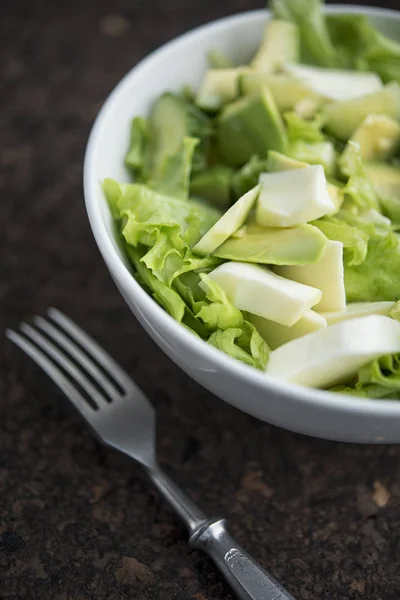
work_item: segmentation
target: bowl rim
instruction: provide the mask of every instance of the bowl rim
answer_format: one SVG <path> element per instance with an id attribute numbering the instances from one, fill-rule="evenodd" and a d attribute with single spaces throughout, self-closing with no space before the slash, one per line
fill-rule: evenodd
<path id="1" fill-rule="evenodd" d="M 325 391 L 275 379 L 225 354 L 194 335 L 174 319 L 141 287 L 119 255 L 114 245 L 96 201 L 96 190 L 100 182 L 94 177 L 95 149 L 100 138 L 103 124 L 108 117 L 108 113 L 124 92 L 131 79 L 147 69 L 149 65 L 164 59 L 165 52 L 172 51 L 189 40 L 203 35 L 205 31 L 224 29 L 237 22 L 270 16 L 268 9 L 259 9 L 231 15 L 199 26 L 174 38 L 153 51 L 131 68 L 114 87 L 105 100 L 92 125 L 85 152 L 83 170 L 83 184 L 86 209 L 93 234 L 99 249 L 111 273 L 117 281 L 122 283 L 129 296 L 135 299 L 139 305 L 145 305 L 149 320 L 159 321 L 167 334 L 193 347 L 199 356 L 213 360 L 216 372 L 220 368 L 227 372 L 233 372 L 248 384 L 250 388 L 255 386 L 267 394 L 271 392 L 289 397 L 299 403 L 319 409 L 330 408 L 331 410 L 363 415 L 367 413 L 371 416 L 400 416 L 400 401 L 366 399 L 355 396 Z M 336 4 L 325 7 L 326 13 L 360 13 L 373 16 L 389 17 L 400 20 L 400 14 L 398 10 L 359 5 L 343 5 Z"/>

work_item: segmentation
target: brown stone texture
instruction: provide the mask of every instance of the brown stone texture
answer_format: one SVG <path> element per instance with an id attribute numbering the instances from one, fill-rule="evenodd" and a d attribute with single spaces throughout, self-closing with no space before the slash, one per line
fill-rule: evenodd
<path id="1" fill-rule="evenodd" d="M 161 0 L 59 0 L 3 0 L 0 4 L 0 331 L 55 304 L 93 334 L 137 380 L 157 408 L 159 457 L 166 470 L 209 514 L 227 517 L 233 535 L 286 586 L 297 600 L 397 600 L 400 596 L 400 449 L 395 446 L 359 446 L 315 440 L 280 430 L 237 411 L 193 383 L 149 339 L 129 311 L 107 273 L 88 226 L 82 196 L 82 164 L 86 141 L 93 119 L 106 96 L 124 73 L 151 50 L 190 28 L 228 14 L 262 6 L 258 1 Z M 185 530 L 128 459 L 100 446 L 54 386 L 20 351 L 4 340 L 1 344 L 0 377 L 0 600 L 232 600 L 233 595 L 207 557 L 189 549 Z"/>

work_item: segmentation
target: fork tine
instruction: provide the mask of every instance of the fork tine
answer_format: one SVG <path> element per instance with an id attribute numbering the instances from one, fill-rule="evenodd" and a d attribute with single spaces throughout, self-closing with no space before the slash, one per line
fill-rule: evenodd
<path id="1" fill-rule="evenodd" d="M 52 307 L 47 312 L 51 319 L 57 323 L 62 328 L 82 346 L 105 370 L 112 378 L 124 388 L 128 390 L 134 387 L 132 380 L 114 359 L 92 338 L 88 335 L 70 319 L 57 309 Z"/>
<path id="2" fill-rule="evenodd" d="M 95 412 L 78 390 L 65 376 L 62 372 L 40 349 L 18 333 L 8 328 L 6 335 L 10 340 L 24 351 L 35 362 L 40 366 L 43 370 L 63 392 L 81 414 L 89 421 L 91 421 Z"/>
<path id="3" fill-rule="evenodd" d="M 25 323 L 20 323 L 20 330 L 37 345 L 42 349 L 72 377 L 94 402 L 100 408 L 107 400 L 94 386 L 80 369 L 74 365 L 74 363 L 67 358 L 68 357 L 54 345 L 44 337 L 41 333 Z"/>
<path id="4" fill-rule="evenodd" d="M 39 316 L 38 316 L 33 319 L 36 326 L 43 331 L 79 363 L 102 387 L 111 399 L 120 395 L 119 389 L 114 385 L 111 382 L 96 365 L 80 348 L 58 329 L 51 324 L 50 322 Z"/>

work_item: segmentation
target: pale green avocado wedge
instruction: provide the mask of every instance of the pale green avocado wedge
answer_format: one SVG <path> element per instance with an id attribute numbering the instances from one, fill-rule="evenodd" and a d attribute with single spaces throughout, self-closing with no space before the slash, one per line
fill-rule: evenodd
<path id="1" fill-rule="evenodd" d="M 382 205 L 384 212 L 396 225 L 400 224 L 400 168 L 389 164 L 376 162 L 376 163 L 366 163 L 366 172 L 375 190 L 378 194 L 380 198 L 380 204 Z"/>
<path id="2" fill-rule="evenodd" d="M 391 197 L 396 198 L 400 203 L 400 168 L 384 163 L 366 163 L 366 171 L 371 182 L 377 193 L 382 197 Z"/>
<path id="3" fill-rule="evenodd" d="M 256 186 L 239 199 L 210 229 L 192 249 L 194 253 L 206 256 L 211 254 L 236 231 L 244 224 L 259 195 L 260 187 Z"/>
<path id="4" fill-rule="evenodd" d="M 272 72 L 286 63 L 295 63 L 299 61 L 300 57 L 300 34 L 298 26 L 294 23 L 288 21 L 277 19 L 272 19 L 267 22 L 261 44 L 251 63 L 251 67 L 256 71 L 265 72 Z"/>
<path id="5" fill-rule="evenodd" d="M 219 156 L 224 163 L 237 167 L 242 166 L 255 154 L 262 158 L 266 158 L 268 150 L 273 149 L 283 152 L 287 145 L 286 133 L 282 119 L 272 95 L 266 87 L 260 94 L 244 97 L 226 106 L 222 111 L 218 121 L 216 139 Z"/>
<path id="6" fill-rule="evenodd" d="M 307 167 L 309 165 L 307 163 L 273 150 L 268 152 L 267 163 L 267 170 L 270 172 L 277 172 L 294 169 Z"/>
<path id="7" fill-rule="evenodd" d="M 324 102 L 324 98 L 319 94 L 314 91 L 305 83 L 300 79 L 288 74 L 280 73 L 246 72 L 240 75 L 238 84 L 240 92 L 244 96 L 258 93 L 266 86 L 269 88 L 279 110 L 283 113 L 294 109 L 296 105 L 305 100 L 314 102 L 315 109 Z"/>
<path id="8" fill-rule="evenodd" d="M 209 69 L 204 75 L 196 96 L 196 102 L 197 106 L 206 111 L 217 111 L 223 105 L 236 99 L 239 95 L 239 76 L 248 71 L 248 68 L 239 67 L 237 68 L 225 68 Z"/>
<path id="9" fill-rule="evenodd" d="M 367 116 L 371 114 L 382 114 L 396 120 L 400 119 L 400 84 L 393 82 L 387 85 L 381 90 L 355 99 L 328 104 L 324 108 L 325 126 L 328 131 L 342 140 L 347 140 Z"/>
<path id="10" fill-rule="evenodd" d="M 308 224 L 303 224 L 296 227 L 283 229 L 275 228 L 265 228 L 254 224 L 242 228 L 235 237 L 227 240 L 212 254 L 219 258 L 229 260 L 253 263 L 276 265 L 302 265 L 317 262 L 322 255 L 327 244 L 327 238 L 319 229 Z"/>
<path id="11" fill-rule="evenodd" d="M 386 160 L 393 156 L 400 145 L 400 124 L 395 120 L 385 115 L 380 115 L 372 114 L 367 116 L 352 135 L 350 140 L 359 144 L 361 157 L 366 161 L 373 161 Z"/>

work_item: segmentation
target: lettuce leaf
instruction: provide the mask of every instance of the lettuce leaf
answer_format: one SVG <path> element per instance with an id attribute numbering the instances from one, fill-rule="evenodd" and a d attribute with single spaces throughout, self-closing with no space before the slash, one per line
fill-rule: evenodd
<path id="1" fill-rule="evenodd" d="M 316 64 L 328 67 L 338 67 L 342 66 L 343 60 L 336 50 L 330 38 L 326 23 L 326 19 L 322 11 L 322 7 L 323 3 L 319 0 L 272 0 L 270 4 L 274 17 L 290 21 L 296 23 L 300 28 L 302 56 L 305 61 L 311 60 Z"/>
<path id="2" fill-rule="evenodd" d="M 400 239 L 395 233 L 391 232 L 384 237 L 377 237 L 368 241 L 368 251 L 364 262 L 358 265 L 345 265 L 345 284 L 347 300 L 349 302 L 366 301 L 393 300 L 397 301 L 400 297 L 400 280 L 399 276 L 400 268 Z"/>
<path id="3" fill-rule="evenodd" d="M 258 184 L 259 176 L 262 172 L 268 171 L 268 159 L 262 159 L 257 155 L 253 155 L 247 163 L 233 174 L 232 181 L 232 187 L 235 198 L 238 199 Z"/>
<path id="4" fill-rule="evenodd" d="M 229 301 L 225 293 L 219 285 L 205 274 L 203 272 L 200 276 L 208 303 L 203 302 L 198 311 L 196 316 L 204 322 L 204 324 L 213 330 L 217 329 L 224 330 L 242 326 L 244 321 L 242 313 Z"/>
<path id="5" fill-rule="evenodd" d="M 141 117 L 135 117 L 132 121 L 131 127 L 130 142 L 129 148 L 125 158 L 125 165 L 133 171 L 136 179 L 142 180 L 146 179 L 145 167 L 146 163 L 146 155 L 149 138 L 149 129 L 147 120 Z"/>
<path id="6" fill-rule="evenodd" d="M 336 217 L 325 217 L 311 223 L 326 235 L 328 239 L 343 243 L 344 251 L 344 264 L 351 266 L 361 265 L 365 261 L 367 254 L 369 236 L 364 232 L 356 227 L 350 225 Z"/>
<path id="7" fill-rule="evenodd" d="M 348 210 L 348 206 L 344 206 L 336 215 L 338 219 L 363 232 L 368 236 L 368 239 L 380 239 L 390 233 L 393 229 L 390 220 L 374 209 L 369 209 L 364 211 L 352 210 Z"/>
<path id="8" fill-rule="evenodd" d="M 199 138 L 184 137 L 181 146 L 175 154 L 165 156 L 160 166 L 148 184 L 151 188 L 164 195 L 184 200 L 188 199 L 189 193 L 189 186 L 191 170 L 195 148 L 200 142 Z"/>
<path id="9" fill-rule="evenodd" d="M 161 232 L 167 233 L 176 249 L 181 250 L 196 243 L 202 236 L 220 217 L 220 212 L 202 203 L 193 200 L 189 202 L 160 194 L 144 185 L 140 184 L 112 184 L 107 179 L 107 184 L 104 188 L 107 198 L 114 208 L 114 212 L 123 222 L 122 233 L 128 244 L 135 246 L 139 243 L 149 246 L 154 246 Z M 119 196 L 116 200 L 118 187 L 119 185 Z M 112 196 L 107 195 L 112 189 Z"/>
<path id="10" fill-rule="evenodd" d="M 157 278 L 170 286 L 175 278 L 184 273 L 196 270 L 210 270 L 217 267 L 222 262 L 217 259 L 212 257 L 200 258 L 194 255 L 186 248 L 179 250 L 174 246 L 173 239 L 164 233 L 161 233 L 156 243 L 141 259 Z"/>
<path id="11" fill-rule="evenodd" d="M 400 399 L 400 355 L 388 355 L 375 360 L 366 365 L 362 366 L 358 371 L 357 376 L 352 386 L 336 386 L 330 390 L 332 391 L 375 399 L 383 399 L 387 398 L 396 399 Z"/>
<path id="12" fill-rule="evenodd" d="M 172 289 L 155 277 L 142 261 L 143 251 L 130 245 L 126 244 L 126 252 L 136 270 L 138 278 L 143 285 L 149 289 L 153 297 L 173 318 L 179 322 L 183 320 L 186 308 L 185 303 L 176 291 Z"/>
<path id="13" fill-rule="evenodd" d="M 351 68 L 362 71 L 374 71 L 380 75 L 384 83 L 395 80 L 400 82 L 400 43 L 386 36 L 374 28 L 363 14 L 335 14 L 327 15 L 322 12 L 323 4 L 320 0 L 272 0 L 272 9 L 275 17 L 284 19 L 297 23 L 300 28 L 303 60 L 326 67 L 337 68 Z"/>
<path id="14" fill-rule="evenodd" d="M 267 364 L 270 350 L 266 343 L 253 325 L 244 320 L 242 327 L 231 328 L 224 330 L 218 330 L 209 337 L 208 343 L 216 347 L 232 357 L 260 370 L 264 370 Z"/>
<path id="15" fill-rule="evenodd" d="M 243 315 L 228 299 L 225 293 L 219 285 L 204 273 L 194 272 L 192 271 L 177 277 L 174 282 L 174 287 L 190 308 L 197 319 L 200 319 L 209 333 L 218 329 L 224 330 L 229 328 L 240 327 L 243 323 Z"/>
<path id="16" fill-rule="evenodd" d="M 359 144 L 355 142 L 349 141 L 338 160 L 338 165 L 343 175 L 349 178 L 343 190 L 346 196 L 359 208 L 364 209 L 372 208 L 380 211 L 380 206 L 378 197 L 370 180 L 369 179 L 361 156 Z"/>
<path id="17" fill-rule="evenodd" d="M 361 367 L 358 372 L 358 378 L 357 387 L 373 384 L 382 386 L 385 388 L 400 390 L 400 355 L 388 355 L 390 356 L 385 356 Z"/>
<path id="18" fill-rule="evenodd" d="M 230 355 L 257 368 L 264 368 L 267 362 L 269 350 L 267 345 L 252 325 L 244 321 L 243 314 L 229 300 L 218 284 L 206 275 L 222 261 L 212 257 L 200 258 L 191 254 L 189 244 L 216 221 L 219 215 L 217 211 L 197 202 L 177 199 L 160 194 L 141 184 L 119 184 L 111 180 L 105 180 L 103 187 L 114 217 L 119 225 L 126 252 L 135 269 L 137 279 L 151 293 L 153 297 L 172 317 L 197 335 L 226 351 Z"/>
<path id="19" fill-rule="evenodd" d="M 285 112 L 284 117 L 287 127 L 287 134 L 290 143 L 297 142 L 322 142 L 326 139 L 322 131 L 324 121 L 321 115 L 318 115 L 310 120 L 304 119 L 294 112 Z"/>
<path id="20" fill-rule="evenodd" d="M 328 31 L 332 44 L 343 58 L 347 67 L 359 68 L 361 70 L 368 70 L 366 61 L 362 58 L 369 46 L 371 41 L 371 27 L 366 16 L 359 14 L 332 14 L 325 17 Z"/>
<path id="21" fill-rule="evenodd" d="M 214 126 L 212 121 L 209 116 L 196 106 L 193 102 L 183 99 L 185 103 L 187 126 L 187 135 L 200 140 L 193 154 L 192 172 L 195 173 L 205 170 L 208 165 L 208 158 L 211 148 L 211 141 L 214 134 Z"/>

